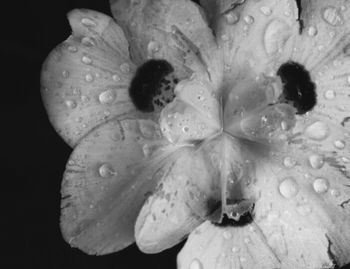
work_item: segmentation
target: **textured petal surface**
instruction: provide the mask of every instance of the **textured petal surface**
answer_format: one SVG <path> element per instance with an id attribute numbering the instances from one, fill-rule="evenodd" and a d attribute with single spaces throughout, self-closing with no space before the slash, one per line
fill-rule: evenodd
<path id="1" fill-rule="evenodd" d="M 90 254 L 106 254 L 120 250 L 134 242 L 134 225 L 138 213 L 147 196 L 153 191 L 159 179 L 171 168 L 170 153 L 176 159 L 176 153 L 174 148 L 168 145 L 166 141 L 160 139 L 160 131 L 158 125 L 150 120 L 112 120 L 89 133 L 79 144 L 75 149 L 67 165 L 62 184 L 62 203 L 61 226 L 62 232 L 66 240 L 72 245 Z"/>
<path id="2" fill-rule="evenodd" d="M 218 44 L 222 47 L 224 54 L 226 82 L 232 87 L 235 82 L 240 80 L 248 71 L 248 75 L 256 76 L 263 72 L 268 75 L 275 72 L 279 65 L 289 59 L 299 29 L 299 25 L 297 21 L 298 15 L 298 10 L 295 1 L 291 0 L 272 1 L 270 0 L 263 0 L 261 1 L 235 1 L 229 5 L 228 1 L 217 1 L 217 12 L 214 26 Z"/>
<path id="3" fill-rule="evenodd" d="M 128 44 L 120 27 L 109 17 L 96 11 L 86 10 L 73 10 L 67 15 L 73 32 L 68 39 L 53 50 L 44 63 L 41 76 L 42 90 L 42 97 L 51 122 L 57 131 L 69 145 L 74 146 L 78 140 L 99 124 L 117 116 L 129 116 L 136 113 L 134 106 L 131 102 L 128 93 L 129 83 L 135 68 L 129 59 Z"/>
<path id="4" fill-rule="evenodd" d="M 346 19 L 350 17 L 350 7 L 348 1 L 338 1 L 330 3 L 329 1 L 302 1 L 302 8 L 301 19 L 303 20 L 304 28 L 302 33 L 298 38 L 296 48 L 293 53 L 292 59 L 301 63 L 310 71 L 311 75 L 317 86 L 318 102 L 312 113 L 318 118 L 330 119 L 335 123 L 336 128 L 343 128 L 339 125 L 346 127 L 349 132 L 349 126 L 347 122 L 350 112 L 350 100 L 349 96 L 350 82 L 350 74 L 349 70 L 350 66 L 350 34 L 350 21 Z"/>
<path id="5" fill-rule="evenodd" d="M 188 0 L 166 0 L 156 1 L 148 0 L 144 1 L 110 0 L 113 14 L 118 23 L 123 27 L 130 42 L 131 55 L 132 59 L 135 63 L 139 64 L 150 58 L 160 58 L 168 60 L 175 68 L 177 77 L 181 79 L 190 76 L 194 71 L 198 73 L 208 73 L 213 84 L 218 84 L 222 75 L 222 59 L 221 54 L 218 50 L 211 29 L 208 27 L 206 19 L 200 7 Z"/>
<path id="6" fill-rule="evenodd" d="M 173 164 L 170 171 L 165 175 L 159 183 L 154 194 L 150 196 L 140 212 L 136 223 L 135 230 L 136 242 L 142 251 L 152 253 L 161 251 L 178 243 L 209 216 L 213 213 L 214 201 L 220 200 L 220 183 L 217 179 L 219 170 L 213 167 L 206 157 L 207 153 L 204 149 L 197 150 L 191 146 L 182 152 Z"/>

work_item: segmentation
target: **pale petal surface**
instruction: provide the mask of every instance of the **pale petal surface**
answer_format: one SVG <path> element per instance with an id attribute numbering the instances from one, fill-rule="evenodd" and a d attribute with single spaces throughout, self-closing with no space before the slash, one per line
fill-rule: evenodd
<path id="1" fill-rule="evenodd" d="M 73 246 L 77 247 L 90 254 L 105 254 L 117 251 L 124 248 L 134 242 L 134 225 L 138 213 L 147 196 L 153 191 L 157 183 L 171 168 L 172 162 L 171 158 L 176 158 L 176 150 L 165 141 L 160 139 L 160 131 L 158 125 L 150 120 L 112 120 L 89 133 L 74 150 L 67 165 L 62 184 L 62 203 L 61 226 L 62 232 L 66 240 Z"/>
<path id="2" fill-rule="evenodd" d="M 101 13 L 90 10 L 73 10 L 67 15 L 73 31 L 71 36 L 64 42 L 55 48 L 48 57 L 43 65 L 41 78 L 42 88 L 42 97 L 51 122 L 57 131 L 69 145 L 73 146 L 92 129 L 98 125 L 116 116 L 121 117 L 130 117 L 134 114 L 137 114 L 128 94 L 128 88 L 135 68 L 134 64 L 130 62 L 127 42 L 121 29 L 111 18 Z"/>

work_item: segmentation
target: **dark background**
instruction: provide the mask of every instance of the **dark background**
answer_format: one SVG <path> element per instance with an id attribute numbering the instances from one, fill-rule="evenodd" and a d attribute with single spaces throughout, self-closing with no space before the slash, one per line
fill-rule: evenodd
<path id="1" fill-rule="evenodd" d="M 42 0 L 30 1 L 21 0 L 1 5 L 0 63 L 2 68 L 0 76 L 1 88 L 1 120 L 2 147 L 1 156 L 5 165 L 1 172 L 2 202 L 2 225 L 6 224 L 1 239 L 2 246 L 6 251 L 2 251 L 0 264 L 4 263 L 2 268 L 51 269 L 86 269 L 93 268 L 106 269 L 113 268 L 120 269 L 149 268 L 176 268 L 176 256 L 182 245 L 155 255 L 144 255 L 133 245 L 118 253 L 99 257 L 86 255 L 77 249 L 73 249 L 62 239 L 59 228 L 60 202 L 60 186 L 63 172 L 71 150 L 56 133 L 48 121 L 40 96 L 40 69 L 42 63 L 52 48 L 68 37 L 71 31 L 65 14 L 73 8 L 90 8 L 111 15 L 108 0 L 76 0 L 46 1 Z"/>

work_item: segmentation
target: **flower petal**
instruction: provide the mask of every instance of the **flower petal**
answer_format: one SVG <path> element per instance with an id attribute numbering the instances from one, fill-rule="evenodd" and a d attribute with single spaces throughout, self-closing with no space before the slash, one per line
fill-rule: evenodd
<path id="1" fill-rule="evenodd" d="M 194 71 L 208 73 L 213 84 L 217 84 L 220 82 L 222 67 L 222 58 L 220 53 L 217 48 L 214 38 L 200 7 L 189 0 L 134 1 L 124 0 L 110 0 L 113 15 L 117 21 L 123 28 L 130 42 L 131 58 L 135 63 L 140 64 L 149 58 L 158 58 L 168 60 L 175 68 L 175 73 L 179 79 L 188 78 Z"/>
<path id="2" fill-rule="evenodd" d="M 216 269 L 249 268 L 257 268 L 261 269 L 280 268 L 278 259 L 265 243 L 266 240 L 261 232 L 257 231 L 254 224 L 243 227 L 221 227 L 211 224 L 208 220 L 193 232 L 189 237 L 184 247 L 178 255 L 177 259 L 178 269 L 193 268 L 199 268 L 203 269 L 207 268 Z"/>
<path id="3" fill-rule="evenodd" d="M 350 7 L 348 1 L 339 1 L 333 2 L 323 1 L 301 1 L 302 7 L 301 17 L 304 26 L 303 31 L 298 38 L 296 48 L 293 53 L 292 59 L 304 65 L 311 75 L 316 84 L 318 97 L 316 106 L 313 112 L 318 117 L 323 117 L 331 120 L 338 125 L 337 128 L 347 125 L 347 119 L 350 114 L 349 98 L 350 76 L 349 67 L 350 69 L 350 23 L 348 19 L 350 15 Z"/>
<path id="4" fill-rule="evenodd" d="M 129 84 L 135 68 L 129 59 L 128 44 L 120 27 L 108 16 L 92 10 L 73 10 L 67 15 L 73 31 L 72 35 L 64 42 L 52 51 L 43 65 L 41 78 L 42 88 L 42 98 L 48 112 L 49 118 L 56 130 L 69 145 L 73 146 L 91 130 L 99 124 L 111 118 L 136 115 L 135 106 L 131 103 L 128 93 Z"/>
<path id="5" fill-rule="evenodd" d="M 216 4 L 210 3 L 209 8 L 216 11 L 215 16 L 214 31 L 217 37 L 217 41 L 224 51 L 225 71 L 227 83 L 232 84 L 238 77 L 243 76 L 249 69 L 249 74 L 253 72 L 254 76 L 258 75 L 262 72 L 269 74 L 277 69 L 279 65 L 287 60 L 291 54 L 295 38 L 299 29 L 299 25 L 297 21 L 298 15 L 298 11 L 296 1 L 292 0 L 270 1 L 272 0 L 264 0 L 260 1 L 216 1 Z"/>
<path id="6" fill-rule="evenodd" d="M 176 149 L 160 138 L 161 133 L 157 124 L 150 120 L 119 120 L 115 119 L 95 129 L 82 139 L 75 149 L 67 165 L 62 184 L 62 198 L 61 229 L 64 237 L 72 246 L 77 247 L 89 254 L 106 254 L 120 250 L 134 242 L 134 225 L 138 213 L 147 196 L 152 192 L 158 181 L 171 167 L 170 158 L 176 158 Z M 174 157 L 169 157 L 172 152 Z"/>
<path id="7" fill-rule="evenodd" d="M 220 182 L 215 179 L 218 177 L 218 170 L 213 167 L 208 161 L 203 153 L 203 149 L 197 150 L 193 147 L 185 148 L 172 165 L 171 169 L 160 181 L 154 194 L 149 197 L 141 210 L 136 223 L 135 230 L 136 242 L 138 246 L 143 252 L 152 253 L 159 252 L 178 243 L 215 211 L 215 201 L 220 201 Z"/>

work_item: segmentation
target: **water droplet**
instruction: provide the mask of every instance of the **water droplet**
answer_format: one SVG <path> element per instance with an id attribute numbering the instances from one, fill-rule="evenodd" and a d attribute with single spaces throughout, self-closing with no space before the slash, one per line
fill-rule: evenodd
<path id="1" fill-rule="evenodd" d="M 335 91 L 331 90 L 328 90 L 324 92 L 324 97 L 329 100 L 333 99 L 337 96 L 336 95 Z"/>
<path id="2" fill-rule="evenodd" d="M 332 196 L 337 197 L 339 197 L 340 193 L 338 190 L 332 189 L 330 192 Z"/>
<path id="3" fill-rule="evenodd" d="M 95 46 L 95 44 L 93 40 L 91 38 L 87 37 L 84 37 L 81 39 L 81 43 L 86 46 Z"/>
<path id="4" fill-rule="evenodd" d="M 311 36 L 316 36 L 318 32 L 317 28 L 314 26 L 310 26 L 308 29 L 308 35 Z"/>
<path id="5" fill-rule="evenodd" d="M 260 10 L 264 15 L 269 16 L 273 13 L 272 12 L 271 8 L 270 8 L 266 6 L 262 6 L 260 9 Z"/>
<path id="6" fill-rule="evenodd" d="M 285 131 L 288 129 L 288 125 L 286 121 L 282 121 L 281 124 L 281 128 L 284 132 Z"/>
<path id="7" fill-rule="evenodd" d="M 240 248 L 233 246 L 231 250 L 231 252 L 236 253 L 240 250 L 238 249 Z"/>
<path id="8" fill-rule="evenodd" d="M 327 23 L 332 26 L 338 26 L 343 24 L 344 22 L 342 15 L 338 9 L 332 6 L 325 7 L 327 8 L 322 9 L 322 17 L 326 23 Z"/>
<path id="9" fill-rule="evenodd" d="M 221 34 L 221 39 L 225 42 L 229 40 L 229 39 L 228 35 L 224 34 L 222 36 Z"/>
<path id="10" fill-rule="evenodd" d="M 193 259 L 191 263 L 189 269 L 203 269 L 203 265 L 202 264 L 198 259 Z"/>
<path id="11" fill-rule="evenodd" d="M 113 80 L 117 82 L 120 81 L 120 78 L 118 74 L 114 74 L 112 77 Z"/>
<path id="12" fill-rule="evenodd" d="M 85 77 L 85 81 L 88 82 L 92 82 L 94 79 L 92 75 L 90 74 L 86 74 Z"/>
<path id="13" fill-rule="evenodd" d="M 225 15 L 226 21 L 229 24 L 234 24 L 238 22 L 239 20 L 239 15 L 235 12 L 232 11 L 230 12 Z"/>
<path id="14" fill-rule="evenodd" d="M 223 233 L 223 237 L 226 239 L 230 239 L 232 236 L 231 232 L 227 231 L 224 231 Z"/>
<path id="15" fill-rule="evenodd" d="M 159 43 L 155 41 L 151 41 L 148 43 L 147 50 L 149 55 L 153 55 L 155 53 L 159 51 L 160 47 Z"/>
<path id="16" fill-rule="evenodd" d="M 318 122 L 315 122 L 306 128 L 305 133 L 309 138 L 315 140 L 319 140 L 317 141 L 323 140 L 327 138 L 329 134 L 329 130 L 328 126 L 324 123 L 320 121 L 316 121 Z"/>
<path id="17" fill-rule="evenodd" d="M 309 159 L 310 166 L 315 169 L 319 169 L 323 167 L 324 163 L 324 161 L 323 156 L 316 154 L 312 154 L 314 155 L 310 155 L 308 159 Z"/>
<path id="18" fill-rule="evenodd" d="M 106 164 L 103 164 L 99 167 L 98 171 L 100 176 L 104 178 L 108 178 L 114 175 L 118 175 L 117 174 L 114 170 L 110 164 L 104 163 Z"/>
<path id="19" fill-rule="evenodd" d="M 146 145 L 143 145 L 142 150 L 143 148 L 143 154 L 144 152 L 145 157 L 149 157 L 151 155 L 152 151 L 152 146 L 148 144 L 144 144 Z"/>
<path id="20" fill-rule="evenodd" d="M 62 76 L 65 78 L 68 78 L 69 76 L 69 72 L 67 70 L 63 70 L 62 72 Z"/>
<path id="21" fill-rule="evenodd" d="M 315 192 L 319 193 L 323 193 L 327 191 L 329 187 L 329 184 L 327 179 L 323 178 L 316 178 L 313 183 L 313 187 L 315 191 Z"/>
<path id="22" fill-rule="evenodd" d="M 120 68 L 122 72 L 126 74 L 127 73 L 129 73 L 130 69 L 130 67 L 128 63 L 124 63 L 120 65 Z"/>
<path id="23" fill-rule="evenodd" d="M 248 15 L 244 17 L 244 19 L 245 23 L 250 25 L 250 24 L 254 23 L 254 18 L 252 16 Z"/>
<path id="24" fill-rule="evenodd" d="M 333 141 L 335 142 L 333 143 L 336 148 L 339 149 L 344 149 L 345 147 L 345 141 L 341 140 L 335 140 L 337 141 Z"/>
<path id="25" fill-rule="evenodd" d="M 305 216 L 309 215 L 312 211 L 312 207 L 311 209 L 310 205 L 306 204 L 302 205 L 301 205 L 297 207 L 297 210 L 300 215 Z"/>
<path id="26" fill-rule="evenodd" d="M 82 24 L 89 27 L 93 27 L 97 26 L 96 22 L 89 18 L 82 18 L 81 21 Z"/>
<path id="27" fill-rule="evenodd" d="M 291 198 L 295 196 L 298 192 L 298 186 L 296 182 L 293 178 L 289 177 L 288 177 L 281 182 L 279 186 L 279 190 L 282 196 L 286 198 Z"/>
<path id="28" fill-rule="evenodd" d="M 92 59 L 87 56 L 83 56 L 81 60 L 83 63 L 88 65 L 92 63 Z"/>
<path id="29" fill-rule="evenodd" d="M 285 157 L 283 161 L 283 163 L 285 167 L 290 168 L 294 167 L 296 164 L 296 160 L 294 158 L 290 157 Z"/>
<path id="30" fill-rule="evenodd" d="M 76 107 L 77 105 L 75 101 L 71 100 L 66 100 L 65 103 L 66 107 L 72 109 Z"/>
<path id="31" fill-rule="evenodd" d="M 251 243 L 251 239 L 248 237 L 247 236 L 244 240 L 245 244 L 250 244 Z"/>
<path id="32" fill-rule="evenodd" d="M 67 49 L 68 49 L 69 52 L 74 53 L 78 51 L 77 47 L 73 46 L 74 45 L 69 45 Z"/>
<path id="33" fill-rule="evenodd" d="M 183 126 L 182 130 L 184 133 L 188 133 L 190 129 L 189 128 L 188 126 Z"/>
<path id="34" fill-rule="evenodd" d="M 341 157 L 341 161 L 344 163 L 349 163 L 350 161 L 350 159 L 346 157 Z"/>
<path id="35" fill-rule="evenodd" d="M 99 99 L 100 103 L 103 104 L 112 104 L 116 98 L 116 92 L 114 91 L 115 90 L 109 89 L 105 91 L 101 93 L 100 92 Z"/>

